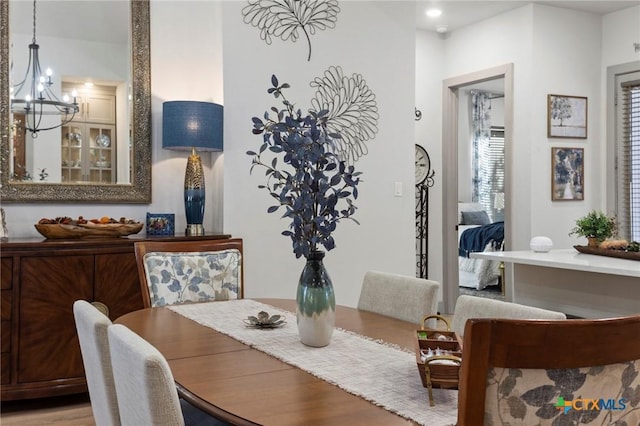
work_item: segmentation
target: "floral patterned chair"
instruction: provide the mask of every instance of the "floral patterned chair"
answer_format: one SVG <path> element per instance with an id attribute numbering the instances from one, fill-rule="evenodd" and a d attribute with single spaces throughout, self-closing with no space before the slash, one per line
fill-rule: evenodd
<path id="1" fill-rule="evenodd" d="M 640 425 L 640 315 L 627 317 L 590 320 L 526 320 L 504 319 L 471 319 L 467 321 L 464 334 L 462 367 L 460 377 L 457 426 L 538 425 L 562 426 L 567 425 Z"/>
<path id="2" fill-rule="evenodd" d="M 152 307 L 176 304 L 243 298 L 243 262 L 242 239 L 233 239 L 181 241 L 143 241 L 135 243 L 135 253 L 142 290 L 143 306 Z"/>

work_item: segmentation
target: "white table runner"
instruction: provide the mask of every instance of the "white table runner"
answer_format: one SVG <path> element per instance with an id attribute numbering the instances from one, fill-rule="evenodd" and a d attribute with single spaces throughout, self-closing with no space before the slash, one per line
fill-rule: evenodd
<path id="1" fill-rule="evenodd" d="M 433 389 L 435 407 L 429 407 L 427 389 L 422 386 L 416 365 L 414 354 L 400 349 L 339 328 L 335 328 L 330 345 L 323 348 L 310 348 L 300 342 L 295 321 L 295 314 L 249 299 L 232 300 L 230 301 L 168 306 L 172 311 L 233 338 L 307 372 L 403 417 L 424 425 L 443 426 L 456 424 L 457 415 L 457 391 Z M 286 316 L 288 323 L 280 328 L 263 330 L 246 327 L 242 320 L 250 315 L 255 315 L 261 310 Z"/>

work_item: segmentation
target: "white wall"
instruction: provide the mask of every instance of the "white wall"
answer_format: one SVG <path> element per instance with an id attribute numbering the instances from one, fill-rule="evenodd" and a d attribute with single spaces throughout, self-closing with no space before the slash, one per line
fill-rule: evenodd
<path id="1" fill-rule="evenodd" d="M 442 235 L 440 231 L 442 224 L 442 181 L 443 177 L 442 160 L 442 92 L 444 44 L 436 32 L 416 31 L 416 53 L 415 99 L 416 107 L 422 112 L 422 117 L 419 121 L 415 121 L 415 143 L 424 147 L 430 156 L 432 169 L 435 173 L 434 178 L 434 185 L 429 190 L 429 202 L 428 223 L 429 227 L 428 246 L 428 278 L 442 283 Z"/>
<path id="2" fill-rule="evenodd" d="M 348 221 L 340 223 L 335 234 L 336 248 L 326 254 L 325 262 L 334 285 L 338 304 L 356 305 L 363 275 L 367 270 L 376 269 L 411 275 L 415 274 L 414 198 L 414 90 L 415 54 L 414 5 L 407 3 L 342 1 L 336 27 L 312 35 L 312 59 L 307 62 L 307 47 L 304 38 L 296 43 L 275 39 L 269 47 L 259 38 L 257 29 L 240 21 L 243 2 L 227 2 L 224 6 L 224 29 L 225 145 L 225 231 L 244 238 L 246 295 L 250 297 L 293 297 L 304 259 L 295 260 L 289 239 L 279 234 L 288 227 L 288 221 L 279 219 L 281 213 L 267 214 L 266 209 L 272 202 L 268 194 L 256 187 L 265 183 L 264 172 L 258 170 L 249 176 L 251 160 L 245 151 L 259 147 L 262 137 L 251 135 L 251 117 L 260 116 L 272 106 L 282 107 L 280 102 L 267 93 L 272 73 L 293 87 L 285 93 L 288 99 L 304 110 L 310 107 L 309 102 L 314 92 L 308 83 L 333 65 L 342 67 L 345 77 L 359 72 L 376 97 L 379 112 L 378 131 L 375 139 L 367 143 L 369 153 L 354 164 L 363 173 L 355 218 L 360 222 L 360 226 Z M 394 182 L 402 182 L 404 191 L 403 197 L 393 197 Z"/>

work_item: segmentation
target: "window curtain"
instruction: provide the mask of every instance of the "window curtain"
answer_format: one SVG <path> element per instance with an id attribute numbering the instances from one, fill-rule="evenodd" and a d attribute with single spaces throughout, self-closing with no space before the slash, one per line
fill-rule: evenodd
<path id="1" fill-rule="evenodd" d="M 491 127 L 491 94 L 483 91 L 471 91 L 472 117 L 472 201 L 481 204 L 493 221 L 503 220 L 504 196 L 504 128 Z"/>

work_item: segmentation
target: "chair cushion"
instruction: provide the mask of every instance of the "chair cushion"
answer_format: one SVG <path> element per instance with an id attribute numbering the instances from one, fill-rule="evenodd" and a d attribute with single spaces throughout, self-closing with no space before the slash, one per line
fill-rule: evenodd
<path id="1" fill-rule="evenodd" d="M 457 299 L 451 324 L 451 330 L 463 336 L 466 323 L 469 318 L 494 318 L 517 319 L 544 319 L 559 320 L 566 319 L 566 315 L 563 313 L 520 304 L 466 295 L 461 295 Z"/>
<path id="2" fill-rule="evenodd" d="M 152 306 L 160 306 L 192 302 L 237 299 L 240 291 L 241 281 L 241 254 L 237 248 L 212 252 L 148 252 L 144 257 L 145 268 Z"/>
<path id="3" fill-rule="evenodd" d="M 484 424 L 545 425 L 584 424 L 589 425 L 614 424 L 639 425 L 640 419 L 640 359 L 632 362 L 576 369 L 555 369 L 551 370 L 490 368 L 488 372 Z M 603 348 L 603 350 L 615 350 L 615 348 Z"/>

